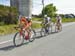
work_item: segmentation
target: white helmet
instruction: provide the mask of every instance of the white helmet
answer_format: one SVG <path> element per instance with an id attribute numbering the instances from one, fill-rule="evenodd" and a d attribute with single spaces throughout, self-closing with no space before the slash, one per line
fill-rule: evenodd
<path id="1" fill-rule="evenodd" d="M 58 13 L 57 16 L 60 16 Z"/>
<path id="2" fill-rule="evenodd" d="M 44 15 L 44 17 L 47 17 L 47 15 Z"/>
<path id="3" fill-rule="evenodd" d="M 28 17 L 26 17 L 24 18 L 28 19 Z"/>
<path id="4" fill-rule="evenodd" d="M 31 17 L 29 17 L 27 18 L 31 19 Z"/>

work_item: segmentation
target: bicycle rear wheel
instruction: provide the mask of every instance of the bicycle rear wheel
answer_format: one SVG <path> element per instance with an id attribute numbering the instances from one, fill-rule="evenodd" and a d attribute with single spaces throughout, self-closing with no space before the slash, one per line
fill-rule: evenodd
<path id="1" fill-rule="evenodd" d="M 13 41 L 14 46 L 18 46 L 22 45 L 24 41 L 24 37 L 22 33 L 21 35 L 18 31 L 14 36 Z"/>
<path id="2" fill-rule="evenodd" d="M 31 35 L 29 41 L 32 42 L 35 40 L 36 34 L 35 30 L 31 29 Z"/>

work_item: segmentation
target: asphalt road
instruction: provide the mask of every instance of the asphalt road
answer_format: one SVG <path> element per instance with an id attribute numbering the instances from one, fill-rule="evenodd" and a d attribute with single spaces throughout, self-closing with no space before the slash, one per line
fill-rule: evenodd
<path id="1" fill-rule="evenodd" d="M 0 56 L 75 56 L 75 23 L 65 23 L 67 24 L 63 24 L 63 28 L 61 32 L 57 33 L 56 33 L 53 31 L 54 32 L 49 35 L 44 37 L 40 37 L 37 33 L 37 36 L 34 42 L 31 42 L 18 47 L 14 47 L 13 44 L 12 40 L 14 35 L 14 34 L 4 36 L 0 36 Z"/>

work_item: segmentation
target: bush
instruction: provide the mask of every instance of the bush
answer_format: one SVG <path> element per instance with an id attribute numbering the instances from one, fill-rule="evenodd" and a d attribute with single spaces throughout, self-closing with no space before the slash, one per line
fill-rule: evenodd
<path id="1" fill-rule="evenodd" d="M 6 6 L 0 5 L 0 22 L 1 22 L 3 23 L 0 23 L 1 25 L 4 24 L 16 24 L 17 22 L 18 11 L 17 8 L 13 7 Z"/>
<path id="2" fill-rule="evenodd" d="M 16 18 L 5 18 L 5 19 L 4 23 L 7 24 L 17 24 L 17 20 L 18 21 Z"/>
<path id="3" fill-rule="evenodd" d="M 42 18 L 34 18 L 36 17 L 32 18 L 33 21 L 42 21 Z"/>
<path id="4" fill-rule="evenodd" d="M 5 24 L 4 23 L 4 22 L 0 22 L 0 26 Z"/>

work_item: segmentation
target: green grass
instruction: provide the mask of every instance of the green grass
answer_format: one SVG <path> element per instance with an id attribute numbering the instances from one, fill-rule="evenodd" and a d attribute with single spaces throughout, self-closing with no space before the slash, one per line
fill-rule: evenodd
<path id="1" fill-rule="evenodd" d="M 14 33 L 18 30 L 16 30 L 13 28 L 17 25 L 2 25 L 4 26 L 0 26 L 0 35 L 4 35 Z M 32 26 L 34 28 L 40 28 L 42 26 L 38 23 L 33 23 Z"/>
<path id="2" fill-rule="evenodd" d="M 2 25 L 4 26 L 0 26 L 0 35 L 3 35 L 12 33 L 16 31 L 14 28 L 16 25 Z"/>
<path id="3" fill-rule="evenodd" d="M 42 18 L 32 18 L 33 21 L 42 21 Z"/>
<path id="4" fill-rule="evenodd" d="M 41 27 L 41 24 L 39 23 L 33 23 L 32 26 L 32 28 L 36 28 L 36 29 Z"/>
<path id="5" fill-rule="evenodd" d="M 75 22 L 75 18 L 62 18 L 62 22 L 64 23 L 65 22 Z M 42 18 L 32 18 L 32 20 L 37 21 L 42 21 Z M 54 18 L 50 19 L 54 22 L 57 20 Z"/>
<path id="6" fill-rule="evenodd" d="M 69 22 L 75 22 L 75 18 L 62 18 L 62 22 L 64 23 Z M 52 22 L 55 22 L 57 20 L 54 18 L 53 17 Z"/>
<path id="7" fill-rule="evenodd" d="M 62 20 L 63 24 L 65 22 L 75 22 L 75 18 L 66 18 L 68 19 L 64 18 Z"/>

